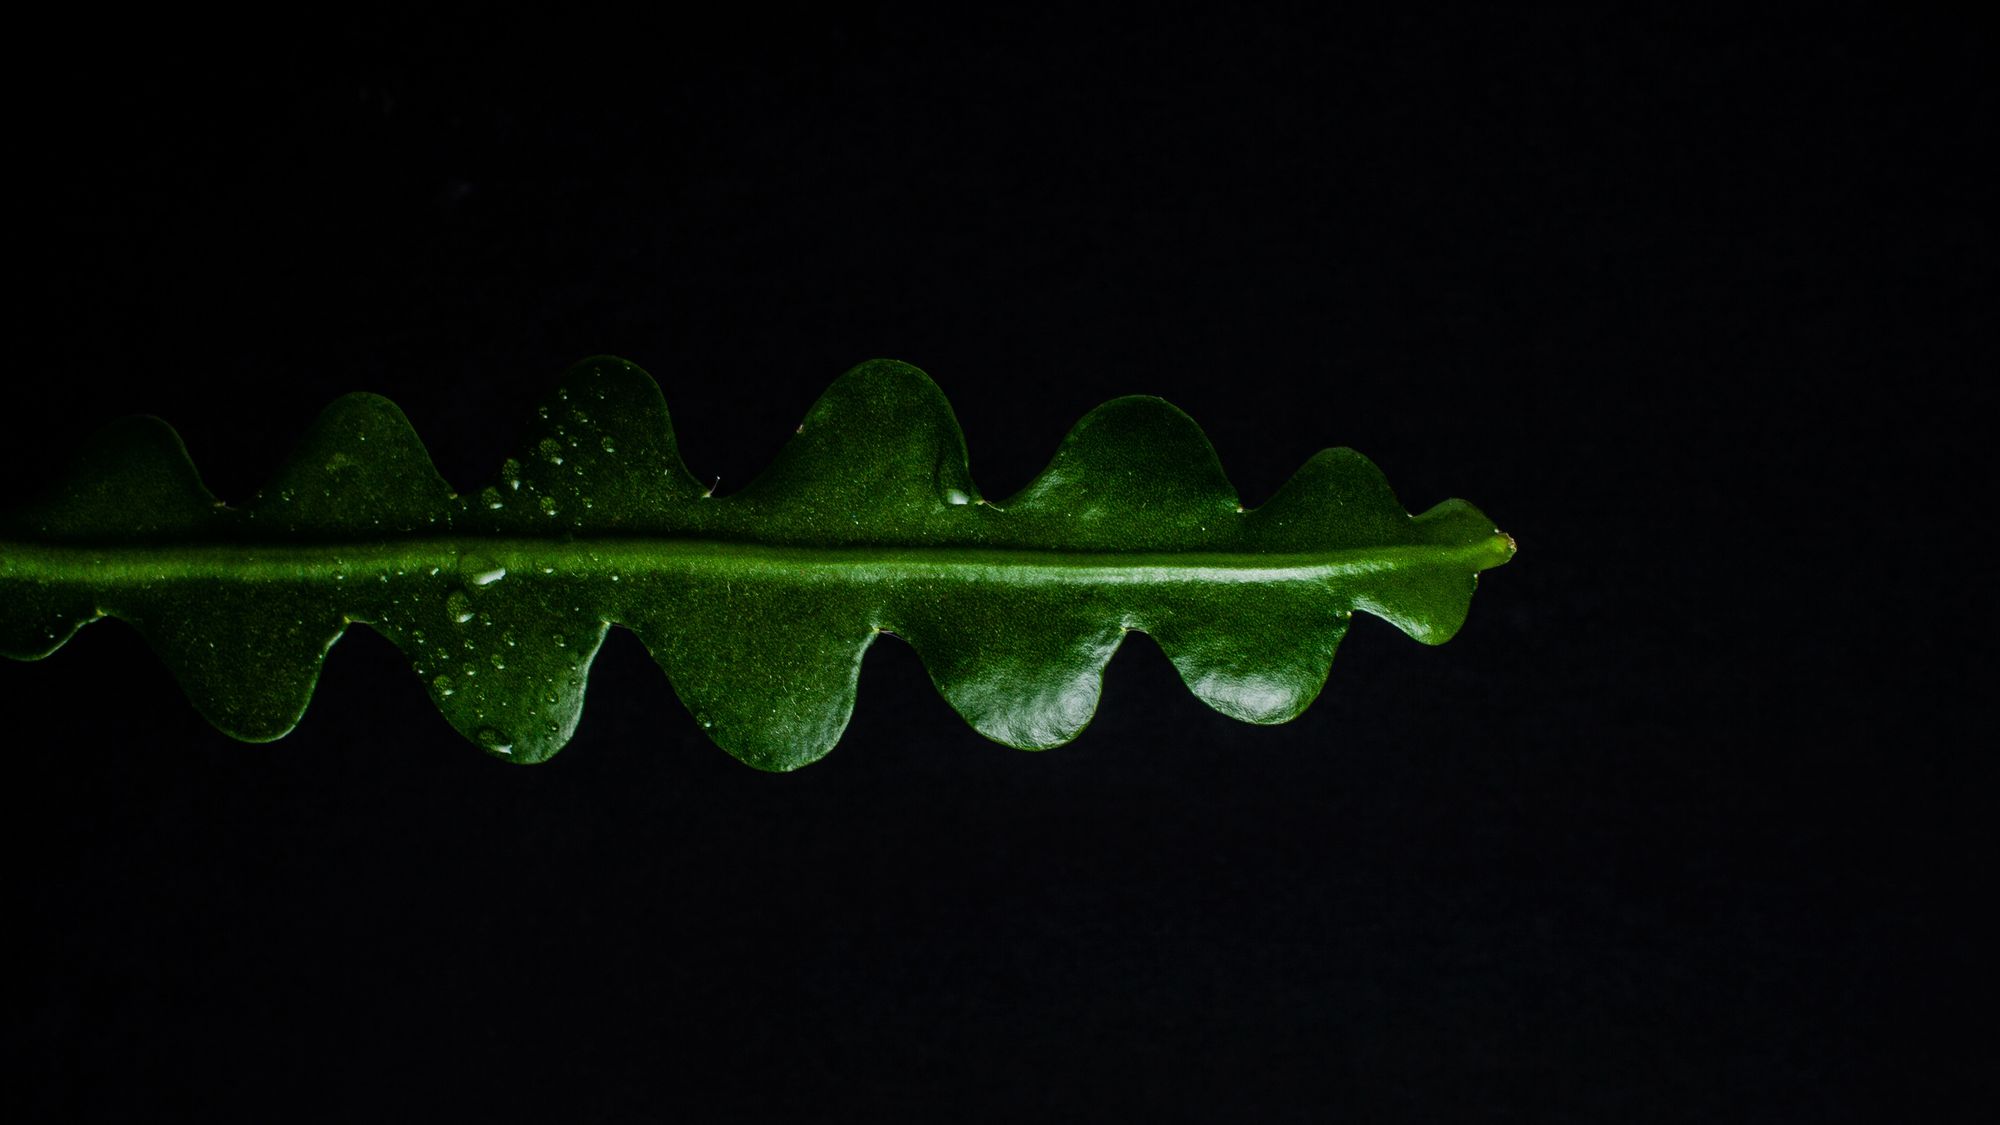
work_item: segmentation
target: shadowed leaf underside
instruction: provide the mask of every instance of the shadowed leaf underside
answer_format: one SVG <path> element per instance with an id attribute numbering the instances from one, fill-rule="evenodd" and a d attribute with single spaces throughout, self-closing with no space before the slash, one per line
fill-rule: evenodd
<path id="1" fill-rule="evenodd" d="M 204 488 L 175 431 L 156 418 L 127 418 L 99 432 L 48 496 L 0 519 L 0 654 L 37 660 L 100 616 L 127 620 L 162 658 L 196 707 L 221 730 L 251 742 L 280 738 L 302 719 L 327 650 L 356 622 L 376 630 L 403 652 L 452 726 L 492 753 L 521 763 L 547 760 L 575 733 L 590 664 L 612 623 L 636 632 L 709 737 L 757 768 L 789 770 L 821 758 L 838 740 L 854 707 L 860 660 L 879 635 L 891 632 L 915 647 L 942 696 L 980 733 L 1015 748 L 1050 748 L 1076 738 L 1096 711 L 1104 667 L 1129 631 L 1150 633 L 1200 700 L 1237 719 L 1270 724 L 1294 718 L 1318 694 L 1353 611 L 1375 614 L 1425 644 L 1446 641 L 1463 623 L 1479 571 L 1507 562 L 1514 543 L 1468 504 L 1453 499 L 1412 517 L 1370 461 L 1346 448 L 1317 454 L 1264 506 L 1245 511 L 1199 427 L 1159 398 L 1114 399 L 1078 422 L 1045 470 L 1017 496 L 989 502 L 971 479 L 961 430 L 937 386 L 914 366 L 878 359 L 849 370 L 818 400 L 769 470 L 737 494 L 713 497 L 684 467 L 659 386 L 634 364 L 604 356 L 576 364 L 539 408 L 525 448 L 490 485 L 459 495 L 441 478 L 402 411 L 381 396 L 353 393 L 329 406 L 272 481 L 241 507 L 224 506 Z"/>

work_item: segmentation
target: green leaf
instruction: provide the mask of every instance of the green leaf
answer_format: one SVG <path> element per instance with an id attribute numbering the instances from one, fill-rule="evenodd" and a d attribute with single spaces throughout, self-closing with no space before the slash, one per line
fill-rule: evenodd
<path id="1" fill-rule="evenodd" d="M 1103 669 L 1128 631 L 1151 633 L 1197 697 L 1236 719 L 1269 724 L 1294 718 L 1317 695 L 1353 611 L 1376 614 L 1425 644 L 1446 641 L 1463 623 L 1478 572 L 1508 561 L 1515 544 L 1462 500 L 1409 516 L 1372 463 L 1347 448 L 1318 453 L 1264 506 L 1246 512 L 1196 424 L 1159 398 L 1118 398 L 1079 421 L 1038 479 L 1013 498 L 988 503 L 970 477 L 961 429 L 936 385 L 914 366 L 879 359 L 851 369 L 822 396 L 770 469 L 736 496 L 714 497 L 684 467 L 658 385 L 633 364 L 602 356 L 577 364 L 540 408 L 525 451 L 489 487 L 454 495 L 398 407 L 377 395 L 350 394 L 326 409 L 291 459 L 245 507 L 226 508 L 204 489 L 176 433 L 157 418 L 128 418 L 99 433 L 48 497 L 0 520 L 0 653 L 38 660 L 100 616 L 128 620 L 162 657 L 197 708 L 225 733 L 254 742 L 282 737 L 303 716 L 325 654 L 351 623 L 367 624 L 400 648 L 453 726 L 489 751 L 523 763 L 547 760 L 576 730 L 589 666 L 613 622 L 636 632 L 708 735 L 737 758 L 763 769 L 794 769 L 828 753 L 849 721 L 862 655 L 886 631 L 914 645 L 942 695 L 982 734 L 1013 747 L 1047 748 L 1075 739 L 1096 711 Z"/>

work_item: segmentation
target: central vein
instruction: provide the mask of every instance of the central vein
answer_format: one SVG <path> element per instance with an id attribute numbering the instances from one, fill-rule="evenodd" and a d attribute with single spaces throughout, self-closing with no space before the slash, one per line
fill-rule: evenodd
<path id="1" fill-rule="evenodd" d="M 188 580 L 327 581 L 455 571 L 475 582 L 509 576 L 614 576 L 640 578 L 657 574 L 713 573 L 738 578 L 788 578 L 884 581 L 906 578 L 958 578 L 992 582 L 1074 582 L 1097 583 L 1306 581 L 1439 565 L 1483 570 L 1506 562 L 1513 542 L 1502 534 L 1459 544 L 1394 545 L 1283 553 L 1177 551 L 1167 552 L 1070 551 L 964 546 L 783 546 L 669 538 L 529 539 L 410 539 L 368 543 L 286 544 L 261 543 L 83 546 L 0 541 L 0 576 L 44 581 L 137 582 Z"/>

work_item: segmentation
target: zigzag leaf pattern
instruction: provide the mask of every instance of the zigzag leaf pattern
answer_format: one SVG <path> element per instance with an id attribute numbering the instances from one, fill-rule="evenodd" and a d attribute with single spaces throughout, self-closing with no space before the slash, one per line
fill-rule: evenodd
<path id="1" fill-rule="evenodd" d="M 1515 544 L 1469 504 L 1454 499 L 1411 517 L 1371 462 L 1347 448 L 1318 453 L 1265 506 L 1245 511 L 1199 427 L 1164 400 L 1129 396 L 1098 407 L 1075 426 L 1043 473 L 1016 497 L 988 503 L 970 477 L 961 429 L 937 386 L 918 368 L 884 359 L 858 365 L 830 386 L 769 470 L 736 495 L 713 497 L 684 467 L 659 386 L 630 362 L 602 356 L 575 365 L 539 409 L 527 450 L 487 486 L 461 496 L 441 478 L 402 411 L 379 395 L 349 394 L 326 409 L 291 458 L 244 507 L 225 507 L 204 488 L 175 431 L 155 418 L 129 418 L 100 431 L 46 498 L 0 519 L 0 652 L 20 660 L 47 657 L 87 622 L 116 616 L 138 629 L 210 722 L 240 740 L 275 740 L 301 721 L 326 653 L 352 623 L 366 624 L 401 649 L 451 725 L 493 754 L 518 762 L 544 762 L 576 731 L 590 664 L 612 623 L 634 630 L 713 741 L 758 769 L 792 770 L 828 753 L 849 721 L 862 655 L 882 632 L 914 645 L 942 695 L 980 733 L 1012 747 L 1043 749 L 1075 739 L 1096 712 L 1103 669 L 1129 630 L 1152 634 L 1198 698 L 1236 719 L 1269 724 L 1294 718 L 1318 694 L 1353 611 L 1375 613 L 1423 643 L 1442 643 L 1463 624 L 1478 572 L 1507 562 Z"/>

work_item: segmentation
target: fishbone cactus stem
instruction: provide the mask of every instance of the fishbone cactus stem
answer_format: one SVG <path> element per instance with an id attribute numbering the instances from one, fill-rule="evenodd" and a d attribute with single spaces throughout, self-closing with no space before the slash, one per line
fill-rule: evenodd
<path id="1" fill-rule="evenodd" d="M 224 506 L 204 487 L 175 430 L 154 417 L 127 418 L 100 431 L 44 499 L 0 518 L 0 654 L 45 658 L 88 622 L 114 616 L 135 626 L 214 726 L 249 742 L 280 738 L 302 719 L 327 652 L 353 623 L 373 628 L 403 652 L 450 724 L 491 753 L 520 763 L 548 760 L 576 731 L 590 664 L 613 623 L 638 634 L 700 726 L 726 751 L 758 769 L 791 770 L 826 755 L 849 722 L 862 656 L 886 632 L 913 645 L 945 699 L 981 734 L 1012 747 L 1043 749 L 1076 739 L 1097 709 L 1103 670 L 1128 631 L 1150 633 L 1197 697 L 1220 712 L 1257 724 L 1291 720 L 1317 696 L 1353 612 L 1376 614 L 1423 643 L 1443 643 L 1463 624 L 1479 572 L 1508 562 L 1515 544 L 1467 502 L 1451 499 L 1412 517 L 1370 461 L 1347 448 L 1319 452 L 1265 505 L 1246 511 L 1199 427 L 1160 398 L 1122 397 L 1093 410 L 1069 432 L 1046 469 L 1017 496 L 989 503 L 971 478 L 961 429 L 938 387 L 917 367 L 882 359 L 853 367 L 820 398 L 772 466 L 739 493 L 717 497 L 684 467 L 659 386 L 633 363 L 600 356 L 575 365 L 538 409 L 526 449 L 489 484 L 461 495 L 441 478 L 404 414 L 385 397 L 352 393 L 329 406 L 272 481 L 241 507 Z"/>

